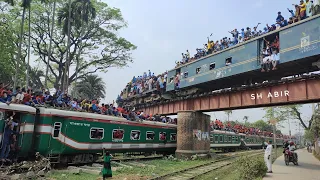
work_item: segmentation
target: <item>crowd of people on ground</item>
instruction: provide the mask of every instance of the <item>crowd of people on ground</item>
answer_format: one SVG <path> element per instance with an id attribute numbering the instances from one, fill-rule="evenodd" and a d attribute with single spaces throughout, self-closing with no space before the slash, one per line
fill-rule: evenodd
<path id="1" fill-rule="evenodd" d="M 218 130 L 231 132 L 238 133 L 253 135 L 256 135 L 269 137 L 273 137 L 273 133 L 271 132 L 260 130 L 259 128 L 249 127 L 244 126 L 246 125 L 239 124 L 235 124 L 232 126 L 230 121 L 224 123 L 221 121 L 217 119 L 215 121 L 211 121 L 210 126 L 211 130 Z M 283 138 L 281 137 L 288 138 L 286 135 L 279 134 L 276 134 L 277 139 L 278 138 Z"/>
<path id="2" fill-rule="evenodd" d="M 307 0 L 300 0 L 300 4 L 293 4 L 295 11 L 291 9 L 287 8 L 291 15 L 290 19 L 285 19 L 280 12 L 278 12 L 276 20 L 274 24 L 270 25 L 266 24 L 262 31 L 257 29 L 261 23 L 258 23 L 252 30 L 250 27 L 242 28 L 240 32 L 235 28 L 234 30 L 230 31 L 231 37 L 225 37 L 219 40 L 214 41 L 207 38 L 207 42 L 203 48 L 196 48 L 196 54 L 191 58 L 188 50 L 186 50 L 186 53 L 182 53 L 182 58 L 180 61 L 176 61 L 176 67 L 180 66 L 184 64 L 195 60 L 213 53 L 215 53 L 236 45 L 252 39 L 278 29 L 305 19 L 310 17 L 316 14 L 318 10 L 316 10 L 313 1 Z M 270 56 L 272 53 L 270 54 L 265 54 Z M 274 68 L 276 66 L 272 64 Z M 279 48 L 278 51 L 279 53 Z"/>
<path id="3" fill-rule="evenodd" d="M 102 103 L 101 106 L 98 99 L 89 100 L 87 99 L 81 99 L 73 98 L 65 92 L 58 90 L 52 95 L 44 89 L 35 92 L 31 89 L 24 89 L 26 88 L 16 87 L 14 90 L 7 85 L 1 82 L 0 87 L 0 102 L 10 105 L 11 103 L 28 105 L 29 106 L 43 106 L 48 107 L 59 108 L 64 110 L 68 110 L 84 112 L 95 113 L 126 118 L 127 120 L 134 121 L 138 121 L 145 120 L 162 122 L 167 123 L 176 123 L 173 119 L 166 117 L 161 117 L 157 115 L 154 116 L 150 115 L 146 115 L 141 111 L 135 111 L 129 107 L 115 107 L 114 103 L 110 104 L 106 104 Z"/>

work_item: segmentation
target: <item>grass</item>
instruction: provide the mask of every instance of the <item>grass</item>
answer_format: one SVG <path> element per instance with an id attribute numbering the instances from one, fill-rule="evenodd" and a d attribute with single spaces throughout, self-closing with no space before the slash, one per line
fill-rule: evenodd
<path id="1" fill-rule="evenodd" d="M 134 165 L 130 162 L 123 162 L 122 164 L 128 165 L 133 168 L 126 168 L 118 169 L 117 171 L 113 171 L 113 179 L 121 179 L 127 178 L 128 180 L 139 179 L 146 179 L 149 177 L 153 177 L 162 175 L 176 171 L 195 166 L 200 165 L 209 161 L 209 160 L 182 161 L 174 161 L 162 159 L 161 160 L 143 161 L 139 162 L 145 166 Z M 85 173 L 81 173 L 78 175 L 67 173 L 62 173 L 54 172 L 48 177 L 52 180 L 93 180 L 99 179 L 100 176 L 96 175 L 93 175 Z M 61 175 L 65 174 L 66 176 Z M 115 167 L 117 166 L 112 166 Z"/>
<path id="2" fill-rule="evenodd" d="M 48 180 L 95 180 L 100 177 L 96 175 L 93 175 L 85 173 L 81 173 L 77 175 L 68 173 L 64 173 L 54 172 L 52 174 L 51 173 L 49 177 L 50 179 Z M 65 176 L 62 175 L 64 174 Z"/>
<path id="3" fill-rule="evenodd" d="M 133 168 L 123 168 L 116 170 L 118 171 L 113 171 L 113 179 L 117 179 L 122 180 L 126 178 L 129 180 L 148 179 L 148 177 L 154 177 L 159 176 L 195 166 L 200 165 L 212 160 L 213 159 L 207 160 L 183 161 L 174 161 L 162 159 L 146 161 L 137 161 L 136 165 L 131 162 L 122 162 L 122 164 L 127 165 Z M 200 177 L 199 179 L 209 180 L 215 179 L 216 177 L 220 180 L 232 180 L 237 179 L 238 175 L 235 165 L 231 165 L 223 168 L 219 170 L 205 175 Z M 94 180 L 101 179 L 101 177 L 97 175 L 93 175 L 85 173 L 81 173 L 80 175 L 74 175 L 69 173 L 57 173 L 55 172 L 50 175 L 51 180 Z M 282 149 L 278 149 L 279 152 L 278 155 L 282 155 Z M 118 167 L 114 163 L 111 167 Z M 67 176 L 62 176 L 64 174 Z"/>
<path id="4" fill-rule="evenodd" d="M 317 155 L 316 151 L 314 149 L 313 152 L 314 157 L 316 157 L 320 162 L 320 154 Z"/>
<path id="5" fill-rule="evenodd" d="M 224 167 L 216 171 L 214 171 L 210 173 L 204 175 L 197 178 L 197 180 L 213 180 L 217 179 L 218 180 L 238 180 L 239 178 L 239 171 L 236 169 L 240 168 L 235 164 L 232 164 L 232 165 Z M 280 148 L 278 148 L 277 151 L 277 157 L 279 157 L 282 155 L 282 151 L 284 151 Z M 262 177 L 259 177 L 255 180 L 262 180 Z M 276 158 L 274 158 L 273 160 L 274 162 Z"/>

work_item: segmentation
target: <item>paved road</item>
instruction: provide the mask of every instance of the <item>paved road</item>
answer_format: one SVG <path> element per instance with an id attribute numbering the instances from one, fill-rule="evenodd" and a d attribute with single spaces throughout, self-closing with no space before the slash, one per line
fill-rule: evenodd
<path id="1" fill-rule="evenodd" d="M 285 166 L 284 158 L 285 157 L 281 156 L 273 163 L 272 167 L 273 173 L 271 174 L 266 174 L 268 175 L 262 179 L 265 180 L 320 180 L 320 161 L 313 156 L 312 153 L 308 153 L 306 149 L 301 149 L 303 150 L 298 150 L 296 151 L 298 155 L 299 160 L 298 161 L 299 165 L 297 166 L 293 165 L 293 163 L 290 163 L 289 166 Z"/>

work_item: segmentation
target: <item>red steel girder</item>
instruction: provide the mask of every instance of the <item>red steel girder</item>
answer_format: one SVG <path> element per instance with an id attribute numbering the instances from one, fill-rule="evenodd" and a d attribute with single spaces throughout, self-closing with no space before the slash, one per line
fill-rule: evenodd
<path id="1" fill-rule="evenodd" d="M 255 89 L 250 89 L 233 92 L 224 93 L 202 97 L 193 98 L 193 99 L 182 100 L 156 105 L 150 106 L 142 109 L 145 113 L 150 114 L 172 115 L 177 113 L 182 110 L 196 110 L 206 112 L 211 111 L 215 111 L 241 109 L 263 107 L 273 106 L 278 105 L 299 104 L 303 103 L 320 102 L 320 79 L 305 79 L 297 81 L 284 83 L 271 86 L 257 88 Z"/>

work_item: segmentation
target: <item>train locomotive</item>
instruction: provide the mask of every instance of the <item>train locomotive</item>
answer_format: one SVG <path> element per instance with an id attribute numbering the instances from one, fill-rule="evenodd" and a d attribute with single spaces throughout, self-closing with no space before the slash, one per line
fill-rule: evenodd
<path id="1" fill-rule="evenodd" d="M 42 155 L 49 158 L 52 163 L 66 163 L 64 164 L 88 163 L 96 161 L 103 147 L 113 153 L 141 152 L 146 154 L 150 154 L 155 152 L 161 154 L 173 154 L 176 148 L 177 134 L 177 125 L 148 121 L 135 122 L 137 121 L 129 121 L 124 118 L 91 113 L 61 110 L 41 107 L 36 108 L 24 105 L 0 103 L 0 138 L 2 143 L 3 141 L 3 135 L 6 129 L 5 124 L 8 115 L 15 111 L 15 118 L 19 124 L 16 131 L 20 133 L 17 140 L 19 149 L 18 156 L 21 159 L 27 159 L 33 157 L 37 151 Z M 263 144 L 269 138 L 239 134 L 215 130 L 210 133 L 211 144 L 211 148 L 224 150 L 228 151 L 238 149 L 242 147 L 255 148 L 262 148 Z M 282 145 L 284 139 L 277 139 L 277 144 Z"/>

